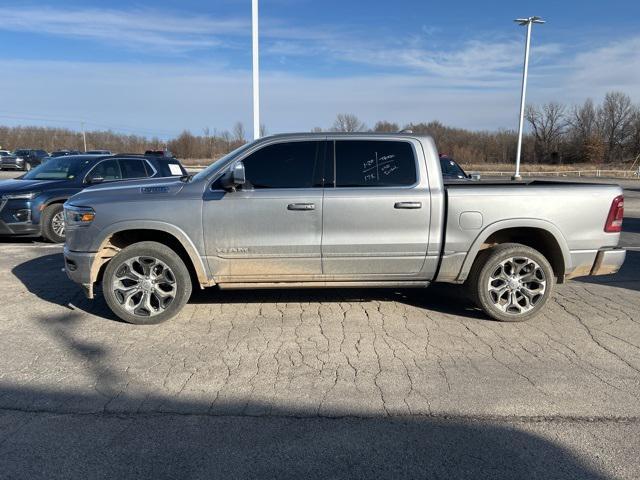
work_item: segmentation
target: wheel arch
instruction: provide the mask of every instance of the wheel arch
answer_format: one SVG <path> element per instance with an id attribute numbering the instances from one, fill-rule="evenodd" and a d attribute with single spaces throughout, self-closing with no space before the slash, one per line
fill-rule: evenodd
<path id="1" fill-rule="evenodd" d="M 107 264 L 119 251 L 132 244 L 144 241 L 154 241 L 165 245 L 171 248 L 181 257 L 190 273 L 194 282 L 202 287 L 211 285 L 207 268 L 196 247 L 186 233 L 177 227 L 161 222 L 141 221 L 122 224 L 116 224 L 107 230 L 95 241 L 92 249 L 96 252 L 90 273 L 91 283 L 100 281 Z"/>
<path id="2" fill-rule="evenodd" d="M 565 238 L 559 229 L 553 224 L 544 220 L 528 219 L 520 219 L 497 222 L 487 227 L 475 239 L 466 256 L 458 277 L 458 282 L 464 282 L 467 278 L 472 267 L 480 252 L 498 244 L 509 243 L 519 243 L 533 248 L 541 253 L 548 260 L 559 283 L 563 282 L 565 275 L 571 268 L 571 260 L 570 251 Z"/>
<path id="3" fill-rule="evenodd" d="M 58 196 L 49 198 L 45 197 L 45 199 L 38 203 L 32 205 L 32 209 L 37 209 L 40 215 L 39 220 L 40 222 L 42 218 L 42 212 L 47 208 L 53 205 L 60 204 L 64 204 L 69 198 L 69 196 L 59 197 Z"/>

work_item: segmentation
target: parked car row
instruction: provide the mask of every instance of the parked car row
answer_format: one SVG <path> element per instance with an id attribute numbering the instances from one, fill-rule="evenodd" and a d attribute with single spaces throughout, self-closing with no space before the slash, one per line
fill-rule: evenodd
<path id="1" fill-rule="evenodd" d="M 37 149 L 18 149 L 12 152 L 3 151 L 1 154 L 0 169 L 7 169 L 28 171 L 44 162 L 50 156 L 46 151 Z"/>
<path id="2" fill-rule="evenodd" d="M 112 152 L 108 150 L 93 150 L 82 152 L 75 150 L 58 150 L 49 154 L 45 150 L 39 149 L 17 149 L 12 152 L 5 150 L 0 150 L 0 170 L 14 170 L 29 171 L 33 168 L 38 166 L 52 158 L 63 156 L 76 155 L 84 154 L 85 155 L 112 155 Z"/>
<path id="3" fill-rule="evenodd" d="M 0 182 L 0 235 L 41 236 L 52 242 L 63 242 L 65 238 L 65 224 L 63 214 L 63 204 L 71 197 L 89 186 L 105 183 L 106 184 L 122 181 L 187 175 L 186 171 L 177 159 L 169 156 L 122 154 L 114 155 L 80 154 L 82 155 L 63 155 L 51 158 L 17 178 Z"/>

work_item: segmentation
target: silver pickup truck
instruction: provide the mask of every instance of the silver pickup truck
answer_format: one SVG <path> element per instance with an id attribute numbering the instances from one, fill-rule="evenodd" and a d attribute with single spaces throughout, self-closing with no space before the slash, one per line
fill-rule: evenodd
<path id="1" fill-rule="evenodd" d="M 522 321 L 535 315 L 550 297 L 555 284 L 576 276 L 614 274 L 625 260 L 625 250 L 618 248 L 623 212 L 622 190 L 618 186 L 534 181 L 524 183 L 444 182 L 437 151 L 431 137 L 408 134 L 293 134 L 268 137 L 240 147 L 195 176 L 104 184 L 84 190 L 65 203 L 66 243 L 64 252 L 66 273 L 93 299 L 95 285 L 100 282 L 106 302 L 117 316 L 134 324 L 159 323 L 177 314 L 189 299 L 193 286 L 233 289 L 324 287 L 425 287 L 434 282 L 465 283 L 473 301 L 491 317 L 503 321 Z"/>

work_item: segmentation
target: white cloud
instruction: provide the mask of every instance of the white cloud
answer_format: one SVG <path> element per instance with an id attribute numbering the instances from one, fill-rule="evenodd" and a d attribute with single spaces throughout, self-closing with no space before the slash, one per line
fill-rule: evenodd
<path id="1" fill-rule="evenodd" d="M 77 129 L 81 120 L 86 121 L 89 128 L 104 128 L 165 136 L 175 135 L 186 127 L 197 133 L 205 127 L 230 129 L 235 121 L 242 120 L 248 127 L 251 116 L 251 87 L 250 72 L 200 66 L 191 68 L 161 64 L 148 65 L 15 61 L 2 60 L 3 65 L 13 74 L 0 77 L 0 90 L 13 92 L 3 100 L 0 124 L 58 124 Z M 487 128 L 511 125 L 509 104 L 515 104 L 516 96 L 512 93 L 483 93 L 437 88 L 419 78 L 405 75 L 361 76 L 328 79 L 310 78 L 284 73 L 265 72 L 262 82 L 264 120 L 270 132 L 309 130 L 315 126 L 329 127 L 337 111 L 355 112 L 372 125 L 378 118 L 404 122 L 438 119 L 451 124 L 473 128 Z M 41 76 L 28 75 L 37 68 L 48 73 Z"/>
<path id="2" fill-rule="evenodd" d="M 226 35 L 249 34 L 249 24 L 248 20 L 232 19 L 216 19 L 205 16 L 186 16 L 173 13 L 161 13 L 151 10 L 131 10 L 127 11 L 104 9 L 79 9 L 75 10 L 45 7 L 41 8 L 30 7 L 22 8 L 0 7 L 0 30 L 6 30 L 87 39 L 135 48 L 144 48 L 176 53 L 218 46 L 222 43 L 221 38 Z"/>
<path id="3" fill-rule="evenodd" d="M 428 33 L 409 34 L 404 40 L 380 34 L 373 38 L 355 30 L 335 27 L 299 28 L 268 19 L 262 23 L 265 58 L 317 59 L 333 67 L 333 76 L 315 77 L 308 73 L 271 67 L 263 69 L 262 85 L 264 121 L 272 133 L 329 126 L 337 112 L 354 112 L 370 125 L 381 119 L 399 122 L 439 120 L 451 125 L 475 129 L 516 128 L 523 44 L 520 37 L 502 41 L 491 35 L 436 49 Z M 60 111 L 65 113 L 57 122 L 77 129 L 80 118 L 96 126 L 170 137 L 186 127 L 197 133 L 204 127 L 229 129 L 237 119 L 250 125 L 251 94 L 250 71 L 231 68 L 223 54 L 218 65 L 200 61 L 186 67 L 172 62 L 137 64 L 2 60 L 4 71 L 12 74 L 0 76 L 0 91 L 12 93 L 3 97 L 0 123 L 36 123 L 35 113 L 52 116 L 40 123 L 54 124 Z M 53 35 L 73 36 L 138 48 L 154 48 L 173 53 L 214 47 L 237 37 L 248 37 L 248 23 L 244 20 L 162 14 L 150 11 L 15 9 L 0 7 L 0 29 L 35 30 Z M 640 36 L 587 47 L 555 44 L 535 44 L 532 56 L 529 97 L 532 102 L 580 102 L 591 96 L 597 101 L 609 90 L 621 89 L 640 101 Z"/>

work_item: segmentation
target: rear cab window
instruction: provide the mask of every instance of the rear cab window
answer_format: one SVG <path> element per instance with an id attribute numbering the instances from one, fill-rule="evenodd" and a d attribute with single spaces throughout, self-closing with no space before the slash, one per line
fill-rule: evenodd
<path id="1" fill-rule="evenodd" d="M 336 140 L 335 145 L 335 171 L 336 187 L 399 187 L 412 186 L 417 183 L 417 163 L 412 145 L 406 141 L 396 140 Z"/>

